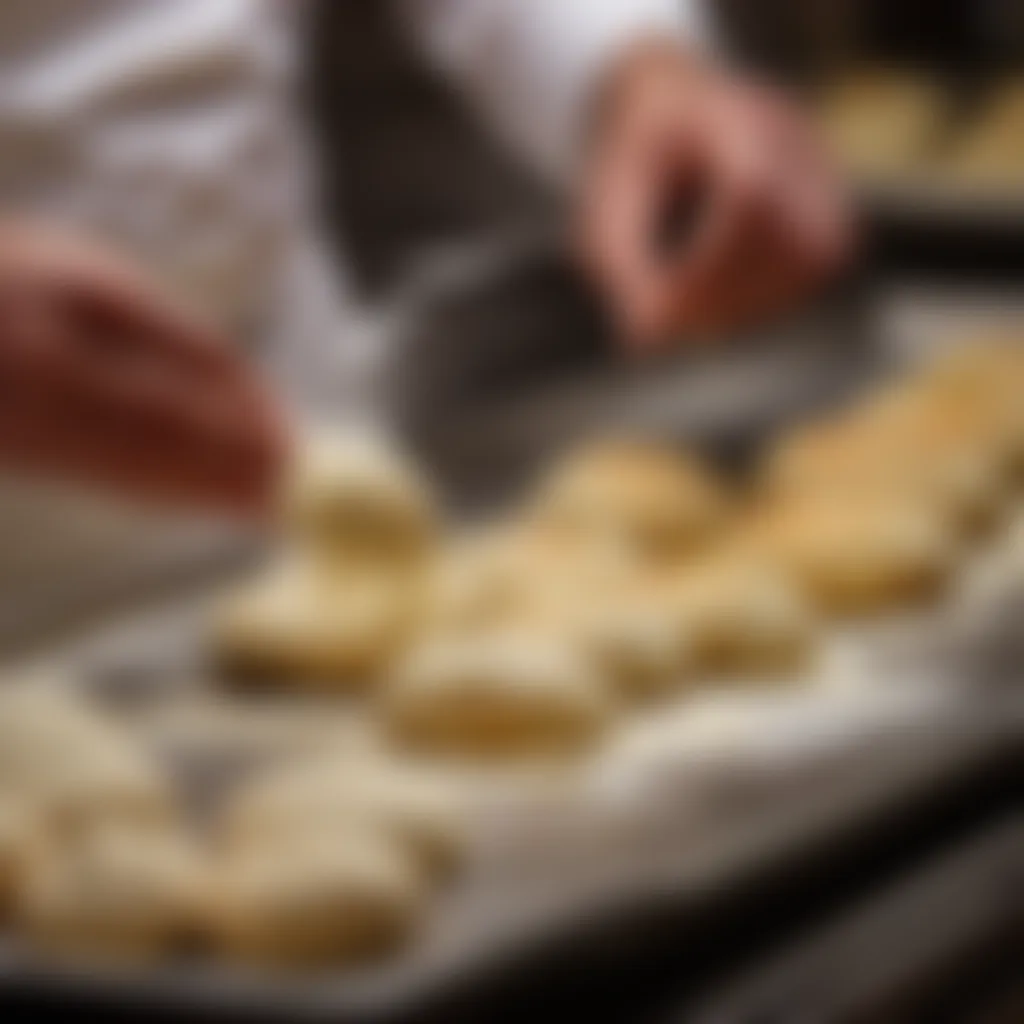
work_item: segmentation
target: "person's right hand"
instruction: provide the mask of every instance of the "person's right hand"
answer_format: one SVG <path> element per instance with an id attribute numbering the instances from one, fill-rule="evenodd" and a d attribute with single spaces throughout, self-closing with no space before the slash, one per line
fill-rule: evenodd
<path id="1" fill-rule="evenodd" d="M 112 488 L 151 502 L 193 504 L 232 513 L 259 514 L 269 501 L 283 456 L 284 432 L 281 417 L 255 375 L 218 335 L 209 331 L 131 267 L 87 242 L 29 224 L 0 224 L 0 466 L 35 475 L 62 477 Z"/>
<path id="2" fill-rule="evenodd" d="M 668 44 L 641 44 L 613 65 L 595 110 L 591 144 L 581 170 L 581 238 L 585 261 L 602 286 L 625 341 L 639 351 L 657 350 L 683 337 L 712 337 L 752 326 L 798 307 L 849 263 L 857 242 L 850 201 L 808 119 L 789 100 L 761 83 L 752 84 Z"/>

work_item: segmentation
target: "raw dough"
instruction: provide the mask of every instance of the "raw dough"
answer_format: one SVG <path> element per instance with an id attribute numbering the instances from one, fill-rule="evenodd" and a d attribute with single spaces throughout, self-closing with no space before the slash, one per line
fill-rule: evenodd
<path id="1" fill-rule="evenodd" d="M 72 841 L 54 842 L 43 839 L 25 859 L 15 906 L 16 921 L 37 946 L 86 958 L 146 958 L 171 951 L 191 937 L 197 926 L 198 896 L 203 873 L 196 852 L 184 836 L 168 829 L 140 829 L 119 823 L 99 825 L 80 834 Z"/>
<path id="2" fill-rule="evenodd" d="M 0 698 L 0 790 L 20 801 L 36 822 L 59 836 L 68 837 L 100 820 L 115 820 L 148 826 L 164 824 L 178 816 L 177 800 L 168 779 L 131 739 L 83 701 L 53 689 L 13 681 Z"/>
<path id="3" fill-rule="evenodd" d="M 32 834 L 32 817 L 22 801 L 5 792 L 0 799 L 0 916 L 6 916 L 18 886 L 20 870 L 22 866 L 27 844 Z"/>
<path id="4" fill-rule="evenodd" d="M 682 573 L 666 597 L 671 603 L 678 628 L 689 640 L 697 667 L 705 671 L 776 673 L 795 670 L 805 665 L 813 652 L 816 632 L 814 616 L 800 592 L 782 573 L 757 559 L 724 552 Z"/>
<path id="5" fill-rule="evenodd" d="M 246 700 L 216 694 L 187 696 L 179 700 L 162 701 L 155 707 L 134 717 L 133 723 L 160 754 L 189 770 L 209 766 L 216 772 L 219 766 L 246 765 L 284 757 L 326 752 L 371 756 L 377 751 L 376 737 L 367 716 L 350 707 L 342 707 L 332 698 L 298 700 L 292 695 L 273 695 L 264 699 L 250 698 Z"/>
<path id="6" fill-rule="evenodd" d="M 539 495 L 532 513 L 534 520 L 562 542 L 582 538 L 604 538 L 606 543 L 621 540 L 644 559 L 656 564 L 687 554 L 723 524 L 728 505 L 718 482 L 691 456 L 652 445 L 626 441 L 600 443 L 579 453 L 557 469 Z"/>
<path id="7" fill-rule="evenodd" d="M 336 833 L 297 836 L 294 842 L 238 844 L 223 852 L 211 875 L 208 901 L 210 929 L 218 949 L 243 960 L 287 966 L 334 966 L 384 955 L 409 938 L 426 910 L 428 891 L 422 871 L 395 843 L 375 833 L 354 831 L 347 835 Z"/>
<path id="8" fill-rule="evenodd" d="M 920 384 L 921 389 L 934 404 L 957 422 L 969 424 L 976 438 L 989 445 L 994 457 L 1004 459 L 1011 478 L 1024 474 L 1024 372 L 1024 337 L 1009 335 L 971 337 L 958 344 L 927 369 Z"/>
<path id="9" fill-rule="evenodd" d="M 593 745 L 610 722 L 613 705 L 599 672 L 573 646 L 537 632 L 502 631 L 497 633 L 437 639 L 414 652 L 385 693 L 384 713 L 394 735 L 412 747 L 435 753 L 485 758 L 559 754 L 579 751 Z"/>
<path id="10" fill-rule="evenodd" d="M 905 503 L 916 502 L 943 516 L 957 531 L 970 536 L 995 522 L 1006 495 L 1006 456 L 982 435 L 981 428 L 935 402 L 905 388 L 889 394 L 839 421 L 812 427 L 781 443 L 768 461 L 762 478 L 771 494 L 820 494 L 833 498 L 871 494 L 880 499 L 891 496 Z"/>
<path id="11" fill-rule="evenodd" d="M 229 802 L 223 824 L 223 836 L 229 844 L 293 842 L 296 836 L 337 835 L 344 837 L 353 827 L 367 825 L 381 829 L 410 852 L 432 877 L 447 875 L 459 861 L 463 837 L 453 795 L 438 782 L 397 763 L 348 757 L 322 756 L 265 772 L 246 785 Z"/>
<path id="12" fill-rule="evenodd" d="M 923 75 L 891 69 L 862 68 L 846 75 L 827 92 L 822 103 L 821 116 L 825 136 L 836 155 L 851 171 L 870 179 L 887 179 L 894 176 L 927 172 L 950 119 L 949 98 L 938 84 Z"/>
<path id="13" fill-rule="evenodd" d="M 866 613 L 901 607 L 941 596 L 957 564 L 958 546 L 941 517 L 920 506 L 890 498 L 845 496 L 835 498 L 806 499 L 776 508 L 752 525 L 747 540 L 753 550 L 789 575 L 818 608 L 831 613 Z"/>
<path id="14" fill-rule="evenodd" d="M 285 497 L 286 515 L 294 534 L 325 555 L 349 564 L 413 564 L 425 557 L 433 547 L 436 529 L 436 512 L 431 492 L 401 457 L 378 439 L 351 434 L 344 437 L 324 436 L 311 440 L 296 463 Z"/>
<path id="15" fill-rule="evenodd" d="M 428 619 L 432 629 L 444 631 L 491 627 L 518 614 L 528 600 L 528 593 L 535 583 L 516 536 L 507 528 L 500 526 L 453 539 L 436 561 L 430 584 L 430 605 Z"/>
<path id="16" fill-rule="evenodd" d="M 289 684 L 326 689 L 359 689 L 372 685 L 386 666 L 401 653 L 422 618 L 425 600 L 425 580 L 412 575 L 379 571 L 339 572 L 330 564 L 320 564 L 313 555 L 291 559 L 225 601 L 214 622 L 214 644 L 224 666 Z"/>
<path id="17" fill-rule="evenodd" d="M 997 88 L 982 109 L 974 117 L 970 128 L 954 147 L 947 168 L 953 181 L 958 184 L 999 190 L 1019 196 L 1024 178 L 1024 78 L 1005 82 Z"/>
<path id="18" fill-rule="evenodd" d="M 555 607 L 539 611 L 538 629 L 546 628 L 577 646 L 598 668 L 618 696 L 628 701 L 637 701 L 659 696 L 677 688 L 689 677 L 692 667 L 692 651 L 689 638 L 678 629 L 672 609 L 653 593 L 624 591 L 598 595 L 579 593 L 570 596 L 568 601 L 556 599 Z"/>

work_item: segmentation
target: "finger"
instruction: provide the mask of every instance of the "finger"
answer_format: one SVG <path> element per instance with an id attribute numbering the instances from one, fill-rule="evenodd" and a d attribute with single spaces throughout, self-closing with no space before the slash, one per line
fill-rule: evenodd
<path id="1" fill-rule="evenodd" d="M 135 491 L 158 497 L 187 498 L 203 504 L 236 503 L 243 495 L 255 506 L 270 498 L 274 466 L 260 427 L 251 421 L 243 396 L 233 396 L 200 387 L 181 388 L 176 380 L 133 366 L 125 368 L 98 365 L 94 360 L 65 361 L 61 381 L 54 380 L 51 407 L 58 411 L 57 424 L 70 425 L 61 438 L 73 468 Z"/>
<path id="2" fill-rule="evenodd" d="M 587 213 L 589 261 L 608 292 L 620 330 L 630 345 L 641 348 L 657 337 L 659 325 L 656 321 L 654 305 L 668 270 L 662 253 L 658 251 L 656 234 L 660 217 L 672 194 L 682 195 L 692 184 L 696 169 L 685 148 L 678 143 L 674 151 L 659 152 L 652 146 L 637 140 L 623 143 L 603 168 L 590 194 Z"/>
<path id="3" fill-rule="evenodd" d="M 81 340 L 93 347 L 106 347 L 122 353 L 141 349 L 175 363 L 217 374 L 232 374 L 237 357 L 227 340 L 179 303 L 151 284 L 117 266 L 89 267 L 89 271 L 69 282 L 62 301 L 82 329 Z"/>
<path id="4" fill-rule="evenodd" d="M 856 238 L 852 201 L 839 170 L 830 156 L 803 124 L 789 118 L 779 122 L 777 143 L 782 169 L 781 180 L 786 186 L 786 193 L 797 234 L 820 278 L 828 275 L 847 265 L 855 250 Z"/>
<path id="5" fill-rule="evenodd" d="M 823 253 L 818 240 L 811 233 L 815 226 L 807 223 L 805 202 L 807 174 L 800 168 L 791 168 L 784 163 L 779 166 L 771 186 L 770 200 L 766 205 L 760 234 L 750 242 L 750 259 L 758 261 L 758 266 L 741 277 L 750 284 L 743 292 L 742 316 L 749 322 L 774 318 L 800 301 L 821 278 Z"/>
<path id="6" fill-rule="evenodd" d="M 706 234 L 699 238 L 664 301 L 678 324 L 714 334 L 774 316 L 788 308 L 834 268 L 840 256 L 841 233 L 835 210 L 821 173 L 801 162 L 800 155 L 763 145 L 760 152 L 719 171 L 719 187 Z"/>
<path id="7" fill-rule="evenodd" d="M 679 330 L 712 331 L 721 327 L 722 309 L 730 302 L 745 259 L 744 253 L 761 232 L 764 213 L 759 181 L 752 168 L 749 174 L 726 176 L 719 172 L 712 182 L 707 207 L 689 246 L 667 274 L 660 278 L 658 294 L 652 299 L 652 321 L 661 332 L 670 327 Z"/>
<path id="8" fill-rule="evenodd" d="M 768 208 L 750 221 L 742 246 L 737 246 L 728 264 L 723 265 L 720 276 L 708 290 L 706 302 L 700 318 L 703 330 L 711 336 L 745 328 L 757 322 L 792 289 L 793 268 L 788 264 L 788 255 L 777 221 Z"/>

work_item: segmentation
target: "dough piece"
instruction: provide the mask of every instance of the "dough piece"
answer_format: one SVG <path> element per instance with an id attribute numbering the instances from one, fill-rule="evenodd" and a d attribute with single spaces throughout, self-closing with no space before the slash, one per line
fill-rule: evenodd
<path id="1" fill-rule="evenodd" d="M 197 921 L 197 903 L 202 876 L 198 855 L 183 835 L 167 829 L 140 829 L 119 824 L 94 827 L 69 842 L 41 841 L 24 863 L 15 906 L 16 921 L 34 943 L 45 949 L 87 958 L 145 959 L 173 951 L 193 935 Z"/>
<path id="2" fill-rule="evenodd" d="M 924 371 L 923 376 L 926 383 L 945 389 L 965 389 L 970 394 L 994 388 L 1000 391 L 1015 392 L 1024 382 L 1024 333 L 1007 330 L 994 330 L 957 339 L 956 343 L 948 346 Z"/>
<path id="3" fill-rule="evenodd" d="M 585 450 L 557 469 L 547 485 L 542 489 L 533 511 L 533 520 L 559 543 L 582 539 L 603 538 L 607 545 L 620 541 L 655 566 L 687 554 L 723 524 L 728 509 L 722 488 L 694 458 L 677 452 L 635 442 L 621 441 L 601 444 Z"/>
<path id="4" fill-rule="evenodd" d="M 610 722 L 613 706 L 599 673 L 579 651 L 540 633 L 505 631 L 491 634 L 437 639 L 414 652 L 385 693 L 384 714 L 393 734 L 410 746 L 438 754 L 484 758 L 510 758 L 563 754 L 582 751 L 596 743 Z"/>
<path id="5" fill-rule="evenodd" d="M 696 667 L 711 672 L 776 673 L 794 671 L 806 665 L 813 653 L 816 629 L 812 612 L 799 590 L 782 573 L 759 560 L 725 553 L 684 571 L 668 594 L 680 632 L 689 639 Z"/>
<path id="6" fill-rule="evenodd" d="M 6 916 L 17 889 L 26 848 L 32 834 L 32 817 L 23 802 L 5 793 L 0 799 L 0 916 Z"/>
<path id="7" fill-rule="evenodd" d="M 922 507 L 897 500 L 870 498 L 856 500 L 850 496 L 834 499 L 806 500 L 776 509 L 753 526 L 747 540 L 752 549 L 790 576 L 820 610 L 838 614 L 871 613 L 913 604 L 941 596 L 956 567 L 958 547 L 941 517 Z"/>
<path id="8" fill-rule="evenodd" d="M 920 384 L 920 391 L 957 423 L 969 424 L 979 442 L 987 444 L 995 457 L 1004 459 L 1009 477 L 1024 475 L 1024 385 L 1024 337 L 1002 336 L 973 338 L 956 346 L 927 369 Z"/>
<path id="9" fill-rule="evenodd" d="M 678 687 L 689 677 L 692 666 L 692 652 L 688 638 L 678 628 L 671 608 L 652 593 L 615 592 L 612 596 L 571 595 L 567 604 L 560 594 L 551 610 L 538 609 L 538 629 L 547 629 L 577 646 L 595 664 L 619 697 L 628 701 L 641 701 L 660 696 Z"/>
<path id="10" fill-rule="evenodd" d="M 312 558 L 296 558 L 226 600 L 214 622 L 214 645 L 223 664 L 232 670 L 289 683 L 324 689 L 359 689 L 372 685 L 387 665 L 402 652 L 423 617 L 425 581 L 402 573 L 368 572 L 336 572 L 332 564 L 317 565 Z"/>
<path id="11" fill-rule="evenodd" d="M 432 878 L 446 876 L 460 860 L 462 833 L 453 795 L 438 782 L 393 762 L 324 756 L 265 772 L 240 789 L 226 808 L 222 832 L 228 844 L 292 842 L 299 836 L 346 836 L 356 826 L 367 826 L 384 831 L 410 853 Z"/>
<path id="12" fill-rule="evenodd" d="M 957 184 L 1011 192 L 1019 195 L 1024 174 L 1024 78 L 1004 82 L 993 94 L 983 108 L 974 118 L 970 128 L 954 148 L 948 163 L 948 173 Z"/>
<path id="13" fill-rule="evenodd" d="M 300 836 L 293 842 L 240 844 L 225 851 L 211 874 L 208 902 L 210 931 L 220 951 L 243 960 L 285 966 L 338 966 L 384 955 L 409 938 L 425 913 L 428 891 L 422 872 L 394 843 L 375 833 L 353 831 L 348 837 L 334 833 Z"/>
<path id="14" fill-rule="evenodd" d="M 916 478 L 931 486 L 933 497 L 968 534 L 993 524 L 1003 510 L 1015 469 L 1016 448 L 1024 437 L 1018 392 L 1007 401 L 1004 389 L 993 384 L 987 394 L 947 391 L 916 382 L 905 388 L 884 396 L 861 413 L 864 432 L 875 439 L 880 450 L 890 452 L 893 462 L 902 458 Z"/>
<path id="15" fill-rule="evenodd" d="M 396 452 L 390 450 L 379 440 L 360 435 L 342 437 L 323 436 L 310 442 L 296 464 L 285 497 L 286 517 L 296 535 L 321 552 L 347 564 L 406 565 L 418 563 L 433 549 L 436 530 L 436 509 L 428 488 Z"/>
<path id="16" fill-rule="evenodd" d="M 560 543 L 544 530 L 523 527 L 505 532 L 483 550 L 473 549 L 465 562 L 459 556 L 445 568 L 434 598 L 433 633 L 452 635 L 472 630 L 521 629 L 550 635 L 581 648 L 624 699 L 645 699 L 665 692 L 684 677 L 688 653 L 667 611 L 648 595 L 639 594 L 645 576 L 635 558 L 606 538 L 593 538 L 582 544 Z"/>
<path id="17" fill-rule="evenodd" d="M 927 173 L 950 117 L 949 98 L 935 82 L 923 75 L 892 70 L 865 68 L 852 73 L 839 81 L 827 92 L 822 103 L 821 116 L 825 136 L 837 157 L 854 173 L 870 179 L 886 179 L 901 175 Z"/>
<path id="18" fill-rule="evenodd" d="M 812 428 L 783 443 L 768 460 L 763 476 L 768 491 L 775 495 L 827 494 L 834 498 L 869 494 L 881 499 L 892 497 L 904 503 L 919 503 L 944 517 L 957 531 L 970 536 L 994 522 L 1005 498 L 1005 458 L 966 421 L 933 403 L 918 401 L 917 396 L 901 392 L 844 420 Z"/>
<path id="19" fill-rule="evenodd" d="M 134 718 L 133 723 L 161 755 L 189 769 L 211 766 L 215 773 L 219 766 L 255 764 L 285 757 L 330 751 L 349 755 L 371 757 L 378 753 L 377 739 L 368 717 L 349 707 L 339 707 L 335 698 L 297 700 L 291 695 L 241 701 L 227 696 L 205 694 L 201 696 L 190 695 L 180 700 L 164 701 Z"/>
<path id="20" fill-rule="evenodd" d="M 62 837 L 68 837 L 100 820 L 117 820 L 142 826 L 164 825 L 178 816 L 177 800 L 168 779 L 130 738 L 82 701 L 55 690 L 13 683 L 0 699 L 0 790 L 22 802 L 37 824 Z"/>
<path id="21" fill-rule="evenodd" d="M 498 528 L 456 539 L 440 556 L 436 563 L 431 579 L 429 621 L 431 627 L 439 631 L 462 630 L 494 626 L 518 614 L 527 601 L 532 581 L 529 566 L 524 560 L 516 537 L 506 528 Z"/>

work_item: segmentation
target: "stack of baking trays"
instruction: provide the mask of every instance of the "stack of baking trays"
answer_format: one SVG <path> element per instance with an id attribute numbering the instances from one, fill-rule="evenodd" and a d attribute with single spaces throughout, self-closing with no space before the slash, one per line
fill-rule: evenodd
<path id="1" fill-rule="evenodd" d="M 991 75 L 987 80 L 941 73 L 918 65 L 901 66 L 864 63 L 829 76 L 816 99 L 823 128 L 838 157 L 882 212 L 913 222 L 971 226 L 998 233 L 1019 233 L 1024 222 L 1024 75 L 1018 70 Z"/>
<path id="2" fill-rule="evenodd" d="M 415 464 L 372 436 L 315 437 L 298 462 L 283 505 L 281 536 L 271 550 L 91 624 L 10 667 L 0 702 L 0 878 L 6 925 L 0 967 L 5 994 L 334 1019 L 511 1012 L 515 1003 L 549 1010 L 623 961 L 663 968 L 666 942 L 691 972 L 714 973 L 714 958 L 802 920 L 813 905 L 896 843 L 905 853 L 939 827 L 1003 799 L 1022 754 L 1019 620 L 1024 601 L 1024 404 L 1024 351 L 1015 337 L 969 331 L 917 364 L 891 368 L 828 412 L 798 417 L 740 460 L 720 465 L 638 425 L 580 443 L 483 521 L 452 523 Z"/>

